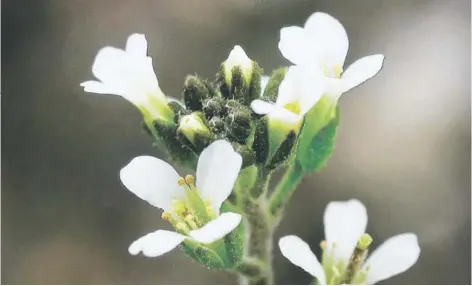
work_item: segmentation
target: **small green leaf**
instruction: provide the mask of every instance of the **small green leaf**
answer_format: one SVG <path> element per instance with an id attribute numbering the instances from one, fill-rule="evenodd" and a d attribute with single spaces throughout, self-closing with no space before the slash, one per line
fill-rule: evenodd
<path id="1" fill-rule="evenodd" d="M 297 152 L 297 160 L 300 164 L 302 166 L 303 172 L 314 172 L 319 170 L 326 165 L 327 161 L 331 155 L 335 145 L 335 141 L 337 130 L 339 123 L 339 108 L 336 111 L 336 116 L 324 127 L 312 138 L 310 143 L 307 147 L 303 152 Z"/>

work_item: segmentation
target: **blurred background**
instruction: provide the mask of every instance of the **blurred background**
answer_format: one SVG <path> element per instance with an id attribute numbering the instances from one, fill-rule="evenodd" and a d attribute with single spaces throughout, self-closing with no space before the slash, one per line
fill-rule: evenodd
<path id="1" fill-rule="evenodd" d="M 2 208 L 1 255 L 2 284 L 237 284 L 233 275 L 211 272 L 193 262 L 178 250 L 156 259 L 129 256 L 127 249 L 130 243 L 145 233 L 170 226 L 160 219 L 160 212 L 134 196 L 120 184 L 118 171 L 135 156 L 146 154 L 162 157 L 151 145 L 150 139 L 140 129 L 140 114 L 130 103 L 116 96 L 97 96 L 83 92 L 78 83 L 92 78 L 91 66 L 98 50 L 107 45 L 123 48 L 128 35 L 135 32 L 146 34 L 161 88 L 169 95 L 179 97 L 185 75 L 197 73 L 211 79 L 234 45 L 239 44 L 267 71 L 288 64 L 278 51 L 279 30 L 284 26 L 303 25 L 308 16 L 315 11 L 324 11 L 339 19 L 346 29 L 350 39 L 347 65 L 366 54 L 383 53 L 386 57 L 384 68 L 376 78 L 344 95 L 341 100 L 341 123 L 336 149 L 326 168 L 321 172 L 305 179 L 288 207 L 275 239 L 288 234 L 297 234 L 309 243 L 317 254 L 323 237 L 322 214 L 328 201 L 355 198 L 364 201 L 369 213 L 368 232 L 374 237 L 374 248 L 390 236 L 403 232 L 418 233 L 422 252 L 418 263 L 407 272 L 384 282 L 390 284 L 470 284 L 471 274 L 470 98 L 471 62 L 470 0 L 399 0 L 393 1 L 359 0 L 290 1 L 210 0 L 150 1 L 98 0 L 38 1 L 2 0 Z M 284 258 L 276 247 L 274 262 L 278 284 L 309 284 L 311 277 Z"/>

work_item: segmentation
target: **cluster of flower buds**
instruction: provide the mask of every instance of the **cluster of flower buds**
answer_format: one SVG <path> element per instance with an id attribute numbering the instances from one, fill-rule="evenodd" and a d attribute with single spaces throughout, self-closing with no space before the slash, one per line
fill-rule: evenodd
<path id="1" fill-rule="evenodd" d="M 184 166 L 193 168 L 200 153 L 214 141 L 223 139 L 229 141 L 233 146 L 243 157 L 243 167 L 253 164 L 262 165 L 270 169 L 276 168 L 286 162 L 296 139 L 296 133 L 290 130 L 280 135 L 276 144 L 271 146 L 269 130 L 272 127 L 267 117 L 255 113 L 251 107 L 251 103 L 257 99 L 272 101 L 277 97 L 277 89 L 284 77 L 286 69 L 276 70 L 268 82 L 261 78 L 262 70 L 257 63 L 249 58 L 240 46 L 235 46 L 221 66 L 214 81 L 200 78 L 194 75 L 189 75 L 185 80 L 182 93 L 182 102 L 177 100 L 169 100 L 166 104 L 171 111 L 171 117 L 172 124 L 168 124 L 169 120 L 151 120 L 151 124 L 144 121 L 146 130 L 157 140 L 158 145 L 163 145 L 174 160 Z"/>

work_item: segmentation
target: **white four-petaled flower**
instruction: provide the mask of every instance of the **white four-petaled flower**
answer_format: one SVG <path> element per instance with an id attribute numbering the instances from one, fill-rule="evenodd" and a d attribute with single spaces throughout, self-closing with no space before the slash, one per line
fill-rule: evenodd
<path id="1" fill-rule="evenodd" d="M 211 243 L 223 237 L 237 227 L 241 220 L 241 215 L 230 212 L 220 214 L 220 207 L 230 194 L 237 178 L 242 164 L 242 158 L 233 148 L 229 142 L 220 140 L 213 143 L 202 152 L 198 161 L 195 185 L 193 176 L 180 177 L 171 165 L 159 159 L 148 156 L 135 157 L 130 163 L 121 170 L 120 177 L 123 183 L 128 189 L 139 197 L 154 206 L 164 210 L 163 218 L 171 222 L 178 231 L 157 230 L 138 239 L 129 247 L 129 252 L 134 255 L 140 252 L 149 257 L 155 257 L 163 254 L 173 249 L 187 239 L 206 244 Z"/>
<path id="2" fill-rule="evenodd" d="M 120 49 L 113 47 L 104 47 L 97 53 L 92 68 L 93 75 L 100 81 L 92 80 L 81 83 L 84 91 L 99 94 L 113 94 L 121 96 L 128 100 L 140 109 L 146 115 L 153 119 L 160 118 L 168 120 L 173 117 L 171 110 L 167 105 L 167 98 L 161 90 L 152 65 L 152 60 L 147 54 L 147 41 L 144 35 L 140 34 L 133 34 L 128 37 L 125 50 Z"/>
<path id="3" fill-rule="evenodd" d="M 280 84 L 278 91 L 278 95 L 275 103 L 276 104 L 257 99 L 251 102 L 251 106 L 255 113 L 263 115 L 267 114 L 269 118 L 293 124 L 300 122 L 303 117 L 317 102 L 321 97 L 324 91 L 324 85 L 314 77 L 311 69 L 307 69 L 302 66 L 291 66 L 286 73 L 284 78 Z"/>
<path id="4" fill-rule="evenodd" d="M 280 34 L 279 49 L 284 57 L 296 65 L 308 66 L 324 75 L 326 83 L 326 94 L 337 100 L 341 94 L 355 87 L 374 76 L 379 72 L 382 67 L 384 56 L 380 54 L 373 55 L 361 58 L 348 67 L 344 73 L 343 68 L 349 45 L 347 34 L 341 23 L 336 19 L 326 13 L 316 12 L 309 17 L 303 28 L 295 26 L 287 27 L 282 28 Z"/>
<path id="5" fill-rule="evenodd" d="M 316 278 L 320 284 L 333 284 L 346 283 L 343 278 L 354 251 L 359 240 L 365 231 L 367 223 L 367 213 L 363 204 L 355 199 L 344 202 L 332 202 L 327 206 L 324 215 L 325 239 L 322 264 L 316 257 L 310 249 L 309 245 L 298 237 L 293 235 L 285 236 L 279 240 L 279 246 L 282 254 L 294 264 L 300 267 Z M 374 284 L 405 271 L 415 264 L 419 257 L 420 249 L 416 235 L 412 233 L 405 233 L 391 237 L 377 248 L 367 259 L 353 278 L 356 284 Z"/>

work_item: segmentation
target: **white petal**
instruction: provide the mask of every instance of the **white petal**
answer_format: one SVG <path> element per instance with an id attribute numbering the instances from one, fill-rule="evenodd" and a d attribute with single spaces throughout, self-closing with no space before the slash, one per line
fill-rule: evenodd
<path id="1" fill-rule="evenodd" d="M 352 254 L 358 240 L 365 231 L 367 223 L 367 213 L 364 205 L 359 200 L 348 200 L 350 201 L 336 202 L 329 203 L 325 211 L 324 216 L 325 238 L 326 238 L 328 251 L 332 251 L 332 255 L 336 261 L 340 261 L 347 262 Z M 335 247 L 333 249 L 333 243 L 335 243 Z"/>
<path id="2" fill-rule="evenodd" d="M 268 76 L 261 76 L 261 95 L 263 94 L 268 83 L 270 79 L 270 77 Z"/>
<path id="3" fill-rule="evenodd" d="M 298 101 L 298 84 L 302 81 L 302 77 L 301 79 L 302 74 L 298 66 L 290 66 L 287 71 L 284 78 L 281 82 L 278 89 L 278 93 L 276 103 L 277 106 L 284 107 L 286 104 Z"/>
<path id="4" fill-rule="evenodd" d="M 135 158 L 126 166 L 120 171 L 120 178 L 123 183 L 129 190 L 142 199 L 154 206 L 165 210 L 166 211 L 170 210 L 172 204 L 172 200 L 184 197 L 184 191 L 177 183 L 179 176 L 172 166 L 162 160 L 149 156 L 140 156 Z"/>
<path id="5" fill-rule="evenodd" d="M 369 271 L 367 273 L 366 284 L 374 284 L 380 281 L 384 280 L 401 273 L 407 270 L 417 262 L 420 254 L 420 249 L 416 235 L 412 233 L 406 233 L 397 235 L 390 238 L 378 247 L 368 258 L 363 268 L 370 267 Z"/>
<path id="6" fill-rule="evenodd" d="M 222 203 L 226 200 L 231 193 L 235 182 L 238 176 L 242 163 L 242 157 L 236 152 L 228 141 L 223 140 L 219 140 L 212 143 L 211 145 L 204 149 L 199 158 L 197 166 L 196 179 L 196 186 L 203 199 L 210 200 L 215 212 L 218 213 Z"/>
<path id="7" fill-rule="evenodd" d="M 82 83 L 81 82 L 80 86 L 83 87 L 85 92 L 95 93 L 100 94 L 111 94 L 122 95 L 123 92 L 115 87 L 110 86 L 106 85 L 101 82 L 97 81 L 87 81 Z"/>
<path id="8" fill-rule="evenodd" d="M 309 60 L 313 56 L 312 45 L 309 36 L 303 28 L 295 26 L 281 28 L 280 34 L 280 40 L 278 44 L 278 47 L 283 56 L 294 64 L 299 65 Z"/>
<path id="9" fill-rule="evenodd" d="M 291 102 L 297 102 L 300 107 L 300 115 L 306 114 L 319 100 L 325 91 L 324 78 L 319 70 L 312 66 L 291 66 L 288 70 L 283 81 L 281 83 L 279 87 L 279 91 L 276 105 L 282 106 Z"/>
<path id="10" fill-rule="evenodd" d="M 292 125 L 298 124 L 302 119 L 303 117 L 288 110 L 282 107 L 280 107 L 276 106 L 268 115 L 268 117 L 272 120 L 279 121 Z"/>
<path id="11" fill-rule="evenodd" d="M 342 75 L 342 80 L 346 90 L 341 92 L 345 92 L 361 84 L 374 76 L 381 70 L 385 56 L 378 54 L 364 57 L 358 60 L 349 66 L 346 71 Z"/>
<path id="12" fill-rule="evenodd" d="M 335 18 L 325 13 L 320 12 L 316 12 L 310 16 L 306 22 L 304 28 L 310 39 L 316 46 L 312 52 L 315 56 L 324 61 L 321 64 L 325 63 L 328 67 L 332 67 L 336 65 L 343 67 L 349 46 L 348 36 L 342 24 Z"/>
<path id="13" fill-rule="evenodd" d="M 126 52 L 134 56 L 141 57 L 146 57 L 147 55 L 147 41 L 145 37 L 145 35 L 136 33 L 131 35 L 130 35 L 127 40 L 126 47 Z"/>
<path id="14" fill-rule="evenodd" d="M 148 96 L 157 96 L 159 100 L 164 100 L 162 92 L 159 87 L 157 79 L 152 66 L 152 60 L 148 57 L 136 57 L 122 50 L 111 47 L 105 47 L 98 52 L 92 67 L 93 74 L 107 86 L 117 90 L 121 91 L 121 95 L 136 105 L 145 104 Z"/>
<path id="15" fill-rule="evenodd" d="M 276 106 L 272 103 L 267 102 L 262 100 L 256 99 L 251 102 L 251 107 L 256 114 L 263 115 L 267 114 L 272 111 L 275 107 Z"/>
<path id="16" fill-rule="evenodd" d="M 123 86 L 123 80 L 127 81 L 129 72 L 128 67 L 130 65 L 129 61 L 128 56 L 125 51 L 112 47 L 106 47 L 99 50 L 92 66 L 92 71 L 94 75 L 104 83 L 107 83 L 112 85 Z"/>
<path id="17" fill-rule="evenodd" d="M 222 214 L 214 220 L 208 223 L 200 229 L 190 231 L 190 237 L 196 241 L 201 243 L 208 244 L 220 239 L 235 229 L 239 224 L 242 218 L 240 214 L 229 212 L 227 212 Z"/>
<path id="18" fill-rule="evenodd" d="M 142 252 L 145 256 L 150 257 L 156 257 L 164 254 L 174 249 L 188 237 L 181 234 L 175 232 L 163 230 L 158 230 L 148 234 L 140 238 L 131 244 L 128 250 L 131 255 L 136 255 Z"/>
<path id="19" fill-rule="evenodd" d="M 319 280 L 320 284 L 325 284 L 325 274 L 323 268 L 321 264 L 315 255 L 311 250 L 308 244 L 298 237 L 294 235 L 291 235 L 283 237 L 279 240 L 279 247 L 282 253 L 289 261 L 298 266 L 315 277 Z"/>

